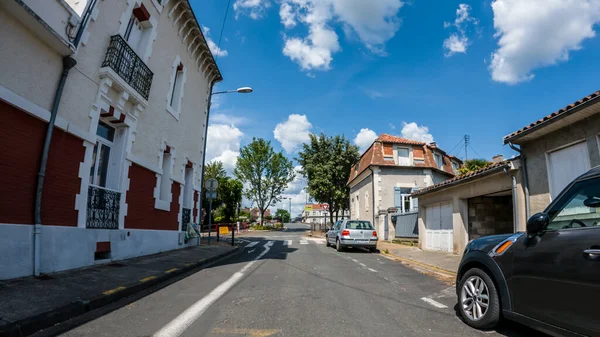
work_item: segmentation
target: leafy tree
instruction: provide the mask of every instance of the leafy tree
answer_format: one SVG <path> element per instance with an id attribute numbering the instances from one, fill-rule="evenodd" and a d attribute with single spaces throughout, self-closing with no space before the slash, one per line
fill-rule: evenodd
<path id="1" fill-rule="evenodd" d="M 339 214 L 339 210 L 343 211 L 349 208 L 349 189 L 346 184 L 350 176 L 351 167 L 360 157 L 358 147 L 353 145 L 343 136 L 338 135 L 329 137 L 322 133 L 318 136 L 310 134 L 310 142 L 303 144 L 303 149 L 300 151 L 298 160 L 302 167 L 301 173 L 307 178 L 308 188 L 309 194 L 321 203 L 328 203 L 329 207 L 330 223 L 334 222 L 333 218 L 334 214 L 337 221 Z"/>
<path id="2" fill-rule="evenodd" d="M 275 153 L 270 142 L 260 138 L 253 138 L 252 142 L 241 149 L 234 171 L 235 176 L 241 181 L 247 184 L 248 188 L 243 192 L 247 197 L 256 203 L 261 215 L 261 222 L 265 218 L 264 213 L 267 208 L 280 201 L 280 196 L 287 186 L 295 177 L 292 162 L 284 156 L 281 152 Z"/>
<path id="3" fill-rule="evenodd" d="M 263 218 L 266 220 L 270 221 L 274 218 L 270 215 L 267 215 Z"/>
<path id="4" fill-rule="evenodd" d="M 222 178 L 219 184 L 217 191 L 220 200 L 223 204 L 223 209 L 222 214 L 225 222 L 233 222 L 238 207 L 242 200 L 243 184 L 239 180 L 230 178 Z"/>
<path id="5" fill-rule="evenodd" d="M 463 164 L 458 170 L 459 174 L 465 174 L 488 166 L 492 163 L 484 159 L 469 159 L 471 160 L 466 160 Z"/>
<path id="6" fill-rule="evenodd" d="M 290 214 L 287 210 L 283 209 L 277 209 L 276 213 L 275 214 L 275 219 L 277 219 L 281 220 L 282 223 L 289 223 L 291 218 Z"/>
<path id="7" fill-rule="evenodd" d="M 239 211 L 238 216 L 239 217 L 245 217 L 246 219 L 250 219 L 251 217 L 251 216 L 250 212 L 249 212 L 243 210 Z"/>
<path id="8" fill-rule="evenodd" d="M 205 180 L 206 180 L 210 178 L 214 178 L 218 179 L 227 177 L 227 174 L 225 170 L 221 161 L 214 161 L 207 164 L 205 170 Z"/>

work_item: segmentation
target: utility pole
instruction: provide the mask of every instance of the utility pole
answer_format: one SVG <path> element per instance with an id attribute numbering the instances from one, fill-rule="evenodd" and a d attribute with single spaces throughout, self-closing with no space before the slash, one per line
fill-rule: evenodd
<path id="1" fill-rule="evenodd" d="M 468 151 L 467 149 L 469 144 L 470 138 L 469 134 L 464 136 L 465 152 L 465 163 L 468 159 Z"/>

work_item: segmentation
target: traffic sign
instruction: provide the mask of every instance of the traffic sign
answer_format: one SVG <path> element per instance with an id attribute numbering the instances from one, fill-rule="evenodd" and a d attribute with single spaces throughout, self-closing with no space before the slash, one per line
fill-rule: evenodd
<path id="1" fill-rule="evenodd" d="M 328 211 L 329 205 L 327 204 L 322 204 L 322 208 L 326 211 Z"/>
<path id="2" fill-rule="evenodd" d="M 218 186 L 218 180 L 215 178 L 210 178 L 206 180 L 205 184 L 205 188 L 209 191 L 216 191 Z"/>
<path id="3" fill-rule="evenodd" d="M 206 194 L 206 198 L 210 199 L 213 200 L 211 199 L 216 199 L 217 197 L 217 192 L 215 191 L 207 191 Z"/>

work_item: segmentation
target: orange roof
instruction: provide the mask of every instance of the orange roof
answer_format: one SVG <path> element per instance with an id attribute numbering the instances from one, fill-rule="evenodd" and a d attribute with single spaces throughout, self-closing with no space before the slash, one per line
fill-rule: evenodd
<path id="1" fill-rule="evenodd" d="M 567 106 L 528 125 L 508 135 L 503 138 L 504 144 L 510 142 L 515 138 L 525 132 L 538 127 L 541 127 L 543 123 L 552 122 L 556 118 L 570 112 L 574 109 L 589 101 L 600 97 L 600 90 L 599 90 Z"/>
<path id="2" fill-rule="evenodd" d="M 427 143 L 407 139 L 405 138 L 394 136 L 387 134 L 383 134 L 383 133 L 374 141 L 377 141 L 385 143 L 404 144 L 411 145 L 424 145 Z"/>

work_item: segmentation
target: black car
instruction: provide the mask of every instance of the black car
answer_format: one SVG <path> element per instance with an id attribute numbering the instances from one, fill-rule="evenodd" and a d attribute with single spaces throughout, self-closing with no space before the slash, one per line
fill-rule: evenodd
<path id="1" fill-rule="evenodd" d="M 471 241 L 466 248 L 457 275 L 458 311 L 467 324 L 475 328 L 488 329 L 496 326 L 502 317 L 519 322 L 549 334 L 559 336 L 600 336 L 600 243 L 600 167 L 596 167 L 576 179 L 562 191 L 545 210 L 532 216 L 527 223 L 527 233 L 521 233 L 489 236 Z"/>

